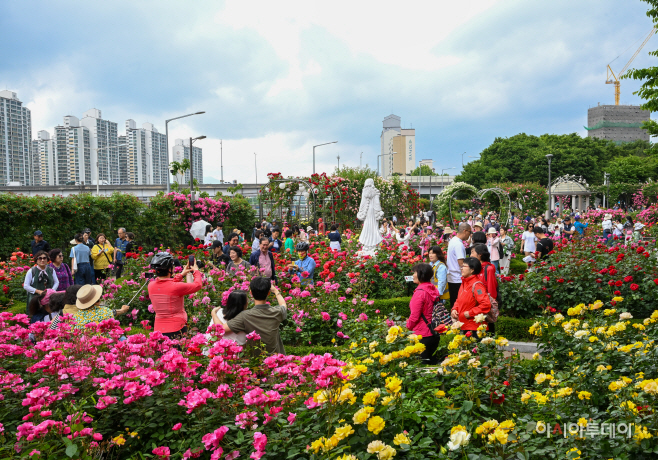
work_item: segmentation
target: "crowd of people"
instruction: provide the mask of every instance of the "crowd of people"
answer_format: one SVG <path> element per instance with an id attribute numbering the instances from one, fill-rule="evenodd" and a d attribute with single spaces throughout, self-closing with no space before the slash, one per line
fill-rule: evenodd
<path id="1" fill-rule="evenodd" d="M 419 335 L 426 348 L 421 357 L 429 364 L 436 364 L 440 325 L 458 322 L 460 329 L 480 339 L 484 330 L 494 334 L 498 306 L 502 301 L 498 287 L 498 277 L 509 274 L 511 258 L 516 248 L 509 230 L 523 228 L 520 249 L 530 270 L 536 261 L 549 258 L 554 246 L 554 239 L 579 239 L 589 228 L 589 220 L 576 212 L 555 213 L 550 220 L 540 216 L 512 217 L 513 229 L 500 224 L 495 213 L 483 214 L 476 211 L 466 213 L 460 222 L 454 222 L 455 229 L 436 221 L 434 213 L 424 213 L 399 225 L 396 217 L 384 218 L 379 230 L 382 237 L 396 243 L 400 250 L 410 249 L 412 237 L 419 248 L 424 262 L 413 267 L 413 281 L 418 285 L 411 299 L 407 328 Z M 150 262 L 154 277 L 147 286 L 155 315 L 154 329 L 173 339 L 179 339 L 187 334 L 187 315 L 184 305 L 185 296 L 199 291 L 203 284 L 202 265 L 234 272 L 246 272 L 256 267 L 259 275 L 251 279 L 249 292 L 232 291 L 227 299 L 226 306 L 212 309 L 209 329 L 221 325 L 227 337 L 244 344 L 249 333 L 259 334 L 267 352 L 283 352 L 284 348 L 278 330 L 287 315 L 286 303 L 276 286 L 278 280 L 273 253 L 285 252 L 298 256 L 284 268 L 304 286 L 313 283 L 316 262 L 309 254 L 311 237 L 325 237 L 332 251 L 340 251 L 343 238 L 336 224 L 326 225 L 320 218 L 317 230 L 263 220 L 254 226 L 251 236 L 252 251 L 248 258 L 243 255 L 245 236 L 236 228 L 225 237 L 222 224 L 207 226 L 203 243 L 210 249 L 208 261 L 192 261 L 175 274 L 175 268 L 181 263 L 167 252 L 157 253 Z M 110 277 L 120 278 L 127 254 L 132 251 L 135 235 L 120 227 L 113 245 L 102 232 L 93 239 L 89 228 L 75 235 L 71 243 L 70 264 L 64 261 L 64 251 L 59 248 L 51 249 L 40 230 L 35 231 L 32 249 L 35 264 L 26 274 L 23 286 L 27 294 L 27 310 L 32 322 L 45 321 L 54 329 L 66 314 L 75 318 L 75 328 L 125 314 L 129 305 L 113 311 L 101 305 L 102 281 Z M 641 237 L 642 224 L 627 216 L 624 222 L 614 221 L 611 214 L 605 214 L 602 225 L 602 239 L 609 244 L 616 238 L 636 239 Z M 275 295 L 277 305 L 271 306 L 267 301 L 270 291 Z M 255 306 L 247 308 L 249 295 Z"/>

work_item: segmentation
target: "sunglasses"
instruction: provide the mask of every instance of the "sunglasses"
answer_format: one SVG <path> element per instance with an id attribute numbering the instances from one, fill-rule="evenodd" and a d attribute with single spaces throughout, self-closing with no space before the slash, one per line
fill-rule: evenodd
<path id="1" fill-rule="evenodd" d="M 48 258 L 44 256 L 40 257 L 38 257 L 37 260 L 48 260 Z"/>

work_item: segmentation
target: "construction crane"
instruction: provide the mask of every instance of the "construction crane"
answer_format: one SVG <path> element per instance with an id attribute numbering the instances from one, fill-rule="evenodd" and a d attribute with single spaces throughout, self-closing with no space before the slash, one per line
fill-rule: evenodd
<path id="1" fill-rule="evenodd" d="M 626 71 L 630 65 L 639 53 L 649 40 L 656 32 L 656 27 L 651 29 L 651 30 L 637 50 L 630 59 L 627 63 L 617 75 L 614 73 L 609 64 L 608 63 L 607 69 L 606 84 L 614 84 L 615 94 L 615 105 L 620 105 L 620 82 L 617 76 L 618 75 L 621 77 Z"/>

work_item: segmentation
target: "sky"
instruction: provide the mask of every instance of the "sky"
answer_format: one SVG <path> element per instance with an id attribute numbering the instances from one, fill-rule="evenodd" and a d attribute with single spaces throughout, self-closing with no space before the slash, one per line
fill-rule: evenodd
<path id="1" fill-rule="evenodd" d="M 316 171 L 333 172 L 337 164 L 376 167 L 383 118 L 393 113 L 401 117 L 403 128 L 416 128 L 416 160 L 433 158 L 435 168 L 456 173 L 497 138 L 523 133 L 538 135 L 577 133 L 586 137 L 587 109 L 598 104 L 614 104 L 614 86 L 605 84 L 607 64 L 617 71 L 623 67 L 653 26 L 646 14 L 647 4 L 638 0 L 556 0 L 541 2 L 524 0 L 384 1 L 150 1 L 72 2 L 33 1 L 3 2 L 0 29 L 1 54 L 0 89 L 11 89 L 32 112 L 32 135 L 43 129 L 52 132 L 66 114 L 78 116 L 90 108 L 100 109 L 104 118 L 118 123 L 123 134 L 126 119 L 153 123 L 160 132 L 165 132 L 164 120 L 200 110 L 206 114 L 170 122 L 170 140 L 204 135 L 208 138 L 196 142 L 204 153 L 204 178 L 220 179 L 220 139 L 225 180 L 247 183 L 264 182 L 268 172 L 281 172 L 285 177 L 311 174 L 313 145 L 334 141 L 338 143 L 316 148 Z M 639 104 L 639 81 L 621 81 L 621 104 Z M 648 52 L 658 49 L 658 37 L 652 38 L 630 67 L 640 68 L 657 64 Z"/>

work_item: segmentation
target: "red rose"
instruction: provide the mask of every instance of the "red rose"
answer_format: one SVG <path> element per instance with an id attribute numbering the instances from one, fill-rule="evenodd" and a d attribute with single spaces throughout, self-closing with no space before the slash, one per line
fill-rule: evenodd
<path id="1" fill-rule="evenodd" d="M 505 381 L 502 383 L 506 386 L 509 386 L 510 385 L 509 381 Z"/>
<path id="2" fill-rule="evenodd" d="M 623 283 L 621 280 L 617 280 L 619 281 L 616 281 L 615 285 L 618 287 L 620 287 L 624 284 Z"/>
<path id="3" fill-rule="evenodd" d="M 465 335 L 465 336 L 470 338 L 472 336 L 472 332 L 470 331 L 468 331 Z"/>
<path id="4" fill-rule="evenodd" d="M 434 331 L 440 334 L 447 332 L 448 329 L 446 325 L 445 324 L 441 324 L 435 328 Z"/>
<path id="5" fill-rule="evenodd" d="M 634 283 L 630 285 L 630 289 L 633 291 L 635 291 L 639 289 L 639 285 L 638 285 Z"/>
<path id="6" fill-rule="evenodd" d="M 565 282 L 566 281 L 562 278 L 560 278 L 556 281 L 560 284 L 561 284 Z"/>
<path id="7" fill-rule="evenodd" d="M 624 282 L 630 283 L 629 282 L 633 281 L 633 277 L 629 275 L 624 278 Z"/>

